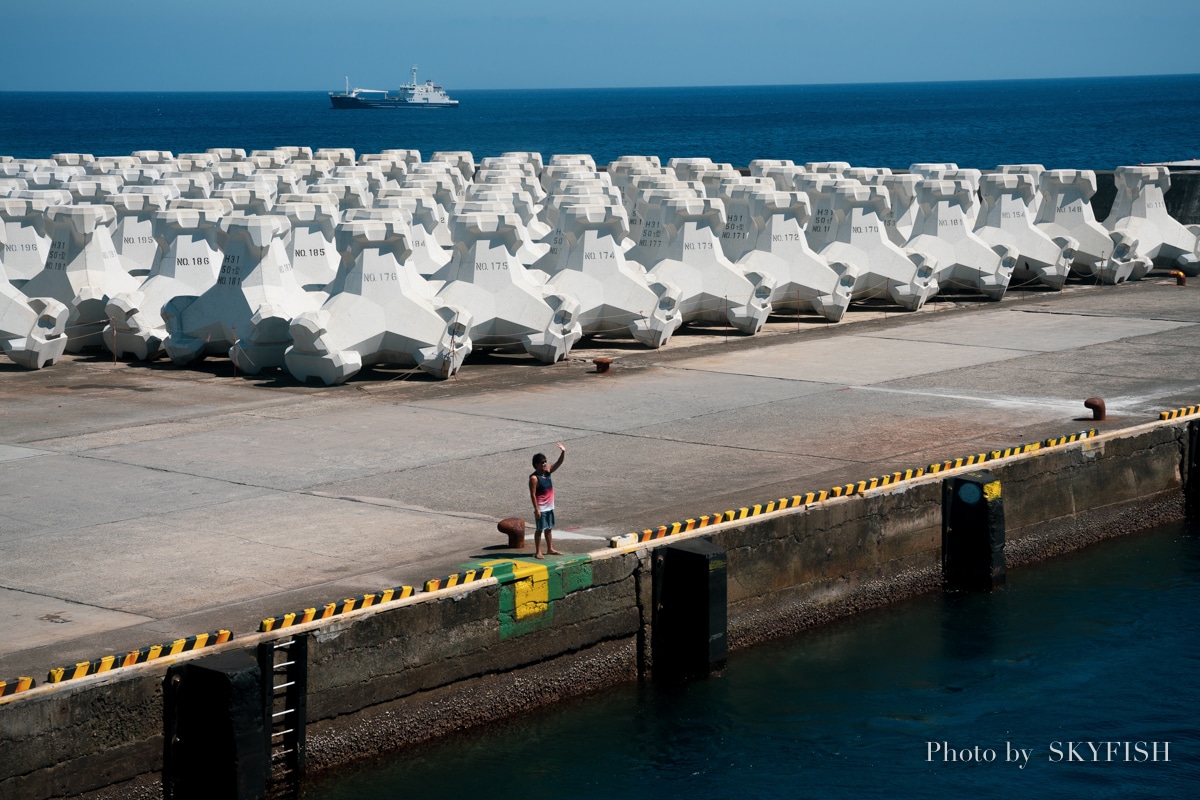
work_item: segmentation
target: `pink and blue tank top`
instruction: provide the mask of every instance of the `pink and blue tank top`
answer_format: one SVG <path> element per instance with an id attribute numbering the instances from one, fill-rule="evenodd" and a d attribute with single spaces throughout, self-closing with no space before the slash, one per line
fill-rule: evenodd
<path id="1" fill-rule="evenodd" d="M 537 480 L 537 486 L 535 492 L 535 498 L 539 512 L 549 511 L 554 509 L 554 491 L 551 478 L 549 474 L 545 474 L 533 473 Z"/>

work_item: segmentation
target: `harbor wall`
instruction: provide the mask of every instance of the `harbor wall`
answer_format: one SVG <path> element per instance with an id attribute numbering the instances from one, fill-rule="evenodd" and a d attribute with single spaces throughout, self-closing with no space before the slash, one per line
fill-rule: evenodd
<path id="1" fill-rule="evenodd" d="M 447 588 L 270 633 L 245 636 L 211 650 L 248 649 L 285 635 L 308 634 L 308 763 L 310 770 L 328 769 L 395 748 L 514 716 L 531 709 L 651 674 L 652 569 L 655 547 L 702 535 L 727 551 L 729 644 L 739 649 L 940 586 L 942 483 L 967 467 L 802 507 L 564 560 L 545 569 L 533 564 L 464 586 Z M 1146 425 L 988 462 L 985 466 L 1001 481 L 1007 525 L 1007 563 L 1018 566 L 1183 516 L 1190 423 L 1185 419 Z M 0 797 L 38 800 L 90 792 L 92 798 L 156 797 L 163 745 L 163 678 L 178 656 L 55 685 L 40 686 L 0 702 Z"/>

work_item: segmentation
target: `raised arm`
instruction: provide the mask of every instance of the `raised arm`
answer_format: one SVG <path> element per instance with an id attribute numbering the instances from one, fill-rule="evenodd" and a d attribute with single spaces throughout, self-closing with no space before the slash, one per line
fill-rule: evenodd
<path id="1" fill-rule="evenodd" d="M 565 458 L 565 446 L 560 442 L 555 444 L 560 450 L 560 454 L 553 466 L 547 470 L 551 473 L 558 469 L 563 463 Z"/>

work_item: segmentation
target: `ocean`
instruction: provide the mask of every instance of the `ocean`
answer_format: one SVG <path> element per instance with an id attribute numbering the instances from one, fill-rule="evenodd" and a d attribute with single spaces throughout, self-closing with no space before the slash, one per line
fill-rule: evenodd
<path id="1" fill-rule="evenodd" d="M 733 655 L 723 675 L 676 688 L 628 685 L 526 716 L 517 721 L 418 747 L 310 784 L 304 800 L 380 800 L 476 790 L 495 800 L 702 798 L 917 798 L 1031 796 L 1039 799 L 1189 797 L 1200 783 L 1200 686 L 1194 678 L 1200 668 L 1200 531 L 1179 524 L 1099 544 L 1087 550 L 1008 573 L 1008 587 L 988 595 L 926 595 Z"/>
<path id="2" fill-rule="evenodd" d="M 470 150 L 476 159 L 509 151 L 592 154 L 599 165 L 627 154 L 709 158 L 743 167 L 756 158 L 848 161 L 855 165 L 906 168 L 910 163 L 947 161 L 985 170 L 1004 163 L 1040 163 L 1050 168 L 1112 169 L 1116 166 L 1200 157 L 1200 75 L 1179 76 L 941 83 L 636 89 L 465 91 L 446 88 L 462 105 L 456 109 L 339 111 L 331 109 L 326 92 L 241 93 L 0 93 L 0 155 L 40 159 L 61 151 L 113 156 L 143 149 L 195 152 L 214 147 L 266 149 L 281 145 L 354 148 L 359 153 L 395 148 L 419 149 L 426 158 L 439 150 Z"/>

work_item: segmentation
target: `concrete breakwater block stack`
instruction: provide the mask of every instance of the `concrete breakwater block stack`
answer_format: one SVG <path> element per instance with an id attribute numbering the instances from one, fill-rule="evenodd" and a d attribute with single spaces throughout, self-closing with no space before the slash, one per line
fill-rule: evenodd
<path id="1" fill-rule="evenodd" d="M 51 246 L 51 238 L 48 227 L 46 212 L 52 206 L 70 204 L 72 199 L 69 192 L 62 190 L 41 191 L 37 190 L 21 190 L 14 196 L 0 199 L 0 217 L 3 221 L 7 243 L 4 258 L 8 280 L 13 286 L 20 288 L 44 269 Z"/>
<path id="2" fill-rule="evenodd" d="M 472 315 L 460 306 L 449 305 L 434 295 L 434 288 L 409 262 L 411 232 L 401 210 L 391 210 L 392 219 L 346 221 L 339 229 L 337 247 L 343 254 L 344 266 L 331 290 L 330 298 L 317 310 L 301 313 L 293 319 L 289 330 L 293 343 L 285 352 L 286 368 L 301 382 L 316 377 L 328 386 L 344 382 L 367 365 L 381 362 L 416 367 L 442 380 L 456 373 L 473 346 L 469 334 Z"/>
<path id="3" fill-rule="evenodd" d="M 887 213 L 889 200 L 886 188 L 844 182 L 832 187 L 831 200 L 834 233 L 831 241 L 818 251 L 831 264 L 840 262 L 854 267 L 856 271 L 851 296 L 853 301 L 881 298 L 889 299 L 906 310 L 918 310 L 939 290 L 935 275 L 936 259 L 925 252 L 901 249 L 888 238 L 883 220 Z"/>
<path id="4" fill-rule="evenodd" d="M 917 187 L 921 180 L 920 176 L 909 174 L 896 175 L 892 174 L 881 174 L 870 177 L 869 184 L 879 186 L 887 189 L 890 201 L 890 208 L 884 219 L 888 237 L 891 241 L 899 246 L 904 247 L 912 236 L 920 206 L 917 196 Z"/>
<path id="5" fill-rule="evenodd" d="M 1171 186 L 1169 169 L 1165 167 L 1119 167 L 1114 174 L 1117 193 L 1112 209 L 1103 224 L 1109 231 L 1120 232 L 1136 243 L 1136 253 L 1158 265 L 1177 269 L 1190 277 L 1200 275 L 1200 226 L 1192 225 L 1184 226 L 1168 214 L 1164 194 Z"/>
<path id="6" fill-rule="evenodd" d="M 631 336 L 641 344 L 654 348 L 663 346 L 682 323 L 679 308 L 680 290 L 669 282 L 651 278 L 640 265 L 627 261 L 621 242 L 628 238 L 628 221 L 623 205 L 597 196 L 593 202 L 583 201 L 562 206 L 557 214 L 558 230 L 562 242 L 553 261 L 543 261 L 542 269 L 550 275 L 548 285 L 580 300 L 578 319 L 584 335 Z"/>
<path id="7" fill-rule="evenodd" d="M 837 231 L 836 219 L 834 212 L 834 190 L 840 186 L 859 186 L 859 182 L 834 175 L 807 172 L 795 176 L 793 190 L 804 193 L 809 200 L 810 214 L 806 230 L 806 238 L 811 249 L 818 253 L 835 239 Z"/>
<path id="8" fill-rule="evenodd" d="M 159 256 L 149 274 L 136 291 L 117 294 L 107 303 L 106 312 L 111 324 L 104 332 L 102 343 L 120 357 L 129 355 L 142 361 L 157 357 L 168 332 L 160 311 L 165 303 L 178 296 L 202 294 L 216 284 L 223 257 L 218 242 L 221 219 L 232 213 L 232 205 L 228 200 L 212 199 L 188 203 L 192 207 L 170 209 L 158 212 L 153 217 L 154 235 L 159 247 Z"/>
<path id="9" fill-rule="evenodd" d="M 298 313 L 318 307 L 325 299 L 324 293 L 307 293 L 297 281 L 287 257 L 284 239 L 291 227 L 287 217 L 279 215 L 244 217 L 235 215 L 221 219 L 217 243 L 223 255 L 217 282 L 202 294 L 174 297 L 163 306 L 162 314 L 168 333 L 162 347 L 175 363 L 184 365 L 209 355 L 229 355 L 240 369 L 253 374 L 268 366 L 283 366 L 285 348 L 291 344 L 288 328 L 291 320 Z"/>
<path id="10" fill-rule="evenodd" d="M 108 202 L 109 197 L 121 191 L 125 183 L 118 175 L 78 175 L 68 180 L 63 188 L 71 193 L 73 203 L 80 204 L 98 203 L 102 204 Z"/>
<path id="11" fill-rule="evenodd" d="M 108 323 L 106 305 L 113 295 L 135 290 L 140 282 L 125 271 L 112 239 L 111 232 L 117 214 L 111 205 L 57 205 L 45 210 L 46 228 L 51 240 L 45 268 L 21 287 L 26 296 L 54 298 L 69 308 L 66 351 L 76 353 L 85 348 L 103 346 L 102 334 Z"/>
<path id="12" fill-rule="evenodd" d="M 747 221 L 749 248 L 737 259 L 736 265 L 744 271 L 772 275 L 776 282 L 770 298 L 773 311 L 812 311 L 832 322 L 840 321 L 849 305 L 857 273 L 855 266 L 842 263 L 832 265 L 809 247 L 804 231 L 810 215 L 808 196 L 798 192 L 780 192 L 756 186 L 734 186 L 729 189 L 726 204 L 730 216 L 744 216 Z"/>
<path id="13" fill-rule="evenodd" d="M 752 335 L 761 330 L 771 311 L 771 295 L 776 283 L 774 276 L 736 266 L 722 252 L 718 231 L 725 226 L 725 208 L 719 200 L 703 197 L 664 197 L 658 201 L 663 242 L 662 257 L 647 270 L 651 277 L 677 286 L 681 291 L 679 307 L 684 323 L 703 322 L 730 325 L 741 333 Z"/>
<path id="14" fill-rule="evenodd" d="M 981 178 L 980 188 L 983 204 L 975 230 L 978 236 L 992 246 L 1000 245 L 1012 248 L 1020 255 L 1012 280 L 1019 282 L 1038 282 L 1055 291 L 1061 290 L 1067 279 L 1079 242 L 1070 236 L 1051 236 L 1034 225 L 1034 215 L 1030 208 L 1036 189 L 1032 176 L 1022 173 L 1004 174 L 988 174 Z"/>
<path id="15" fill-rule="evenodd" d="M 1073 263 L 1073 270 L 1086 277 L 1094 277 L 1107 284 L 1117 284 L 1129 279 L 1141 280 L 1153 266 L 1149 259 L 1136 253 L 1137 243 L 1124 231 L 1107 231 L 1096 219 L 1090 203 L 1097 189 L 1095 172 L 1089 170 L 1049 170 L 1041 173 L 1039 187 L 1040 202 L 1034 225 L 1051 237 L 1072 238 L 1078 242 Z"/>
<path id="16" fill-rule="evenodd" d="M 455 250 L 451 262 L 434 274 L 433 280 L 442 283 L 437 296 L 446 304 L 462 308 L 472 315 L 472 324 L 469 333 L 475 348 L 521 348 L 544 363 L 554 363 L 566 357 L 583 334 L 578 320 L 579 302 L 539 280 L 536 273 L 525 268 L 516 254 L 524 243 L 521 237 L 522 222 L 516 212 L 463 211 L 451 219 Z"/>
<path id="17" fill-rule="evenodd" d="M 937 261 L 934 275 L 942 292 L 953 286 L 964 287 L 982 293 L 988 300 L 999 301 L 1005 293 L 1020 254 L 1007 245 L 990 245 L 972 232 L 967 212 L 973 193 L 969 181 L 925 180 L 916 185 L 919 209 L 912 236 L 907 245 L 910 250 L 929 253 Z"/>

